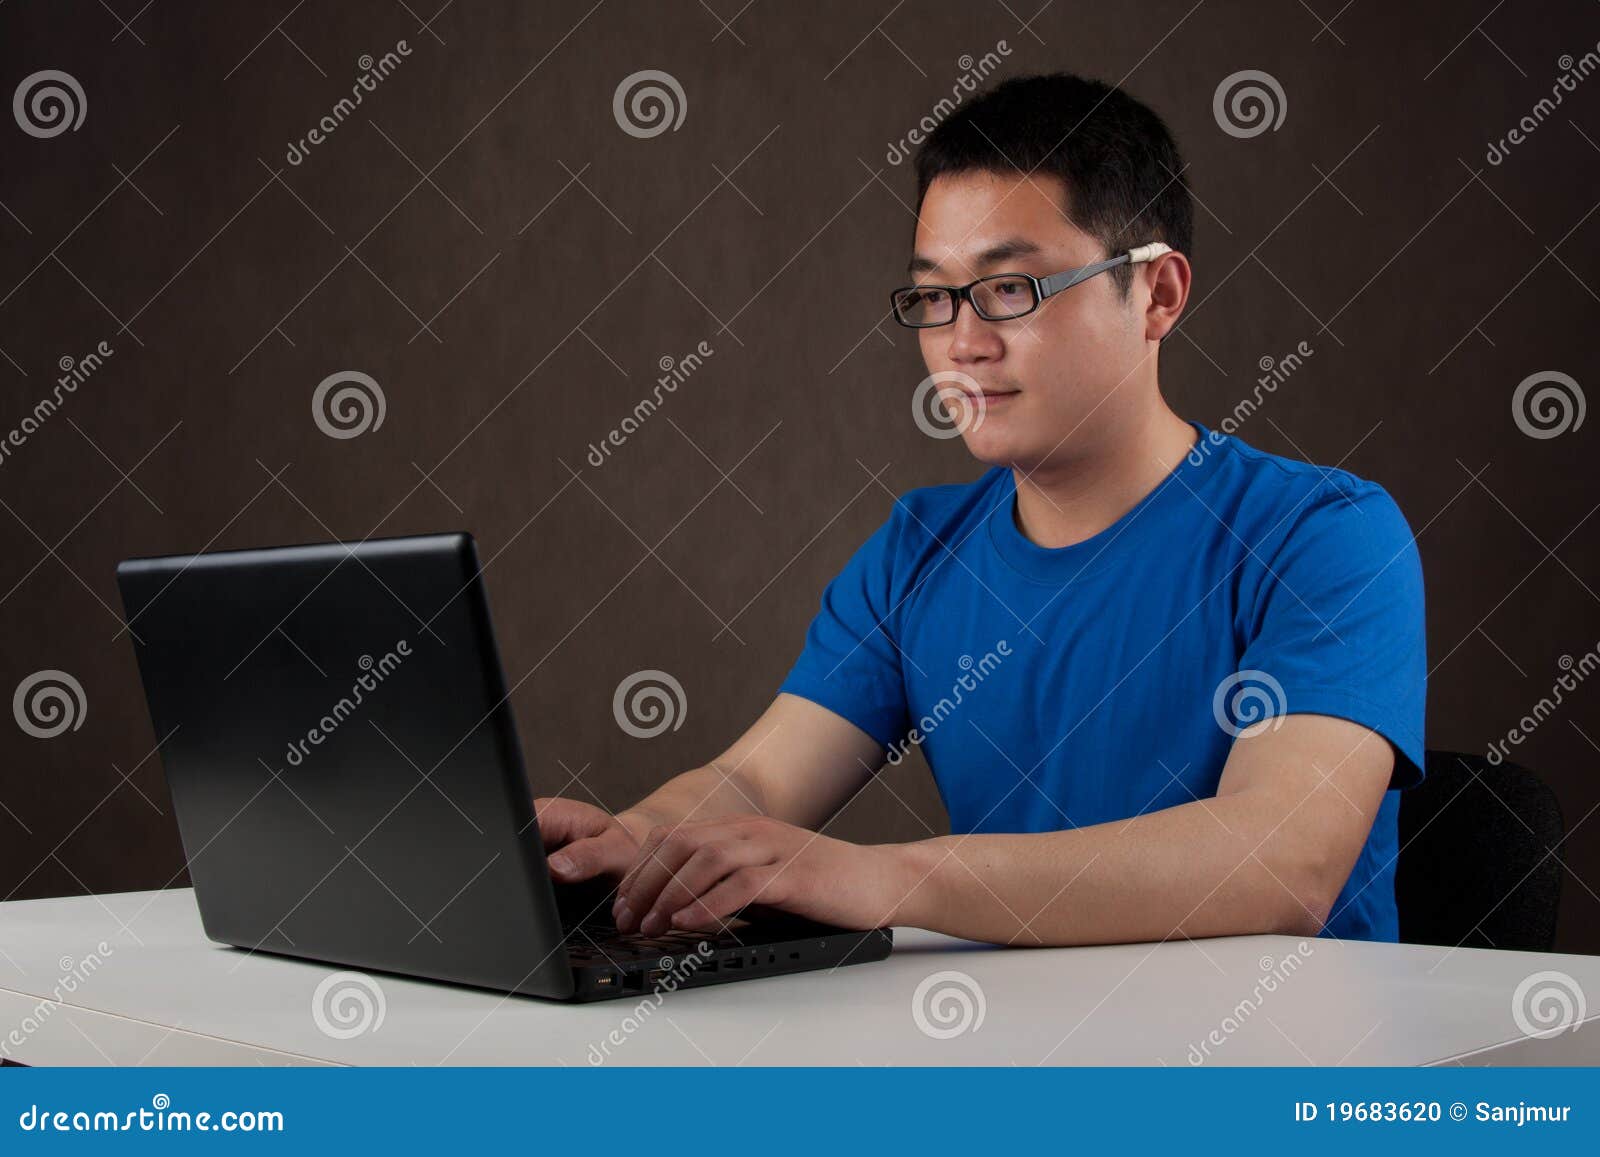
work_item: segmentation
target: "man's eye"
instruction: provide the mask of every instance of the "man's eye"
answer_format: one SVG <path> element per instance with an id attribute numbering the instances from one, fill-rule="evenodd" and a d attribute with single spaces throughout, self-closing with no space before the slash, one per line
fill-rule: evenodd
<path id="1" fill-rule="evenodd" d="M 921 302 L 930 305 L 940 305 L 947 299 L 946 290 L 938 289 L 919 290 L 916 296 Z"/>
<path id="2" fill-rule="evenodd" d="M 995 283 L 994 287 L 996 292 L 1003 296 L 1020 296 L 1027 292 L 1023 282 L 1017 281 L 1005 281 L 1003 282 Z"/>

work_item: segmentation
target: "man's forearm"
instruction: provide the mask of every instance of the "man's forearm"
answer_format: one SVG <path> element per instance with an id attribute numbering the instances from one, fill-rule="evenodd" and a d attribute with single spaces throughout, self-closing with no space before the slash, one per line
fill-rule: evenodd
<path id="1" fill-rule="evenodd" d="M 617 818 L 640 843 L 655 826 L 673 827 L 687 820 L 702 820 L 739 815 L 766 814 L 760 788 L 736 769 L 725 771 L 712 764 L 678 775 L 633 806 L 618 814 Z"/>
<path id="2" fill-rule="evenodd" d="M 1050 833 L 951 836 L 884 848 L 897 862 L 905 896 L 890 921 L 994 943 L 1056 945 L 1160 940 L 1174 935 L 1197 937 L 1251 933 L 1316 934 L 1326 916 L 1338 867 L 1320 863 L 1272 828 L 1282 810 L 1241 793 L 1187 804 L 1117 822 Z"/>

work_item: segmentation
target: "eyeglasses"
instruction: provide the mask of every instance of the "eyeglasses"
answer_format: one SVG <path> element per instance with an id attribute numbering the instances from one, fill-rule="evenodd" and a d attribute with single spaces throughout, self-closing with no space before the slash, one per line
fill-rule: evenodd
<path id="1" fill-rule="evenodd" d="M 1001 273 L 980 278 L 963 286 L 917 285 L 893 290 L 891 300 L 895 321 L 908 328 L 929 328 L 952 324 L 955 320 L 962 300 L 968 301 L 979 318 L 989 321 L 1016 319 L 1032 313 L 1048 298 L 1119 265 L 1145 263 L 1172 251 L 1165 243 L 1156 242 L 1134 248 L 1113 258 L 1041 278 L 1024 273 Z"/>

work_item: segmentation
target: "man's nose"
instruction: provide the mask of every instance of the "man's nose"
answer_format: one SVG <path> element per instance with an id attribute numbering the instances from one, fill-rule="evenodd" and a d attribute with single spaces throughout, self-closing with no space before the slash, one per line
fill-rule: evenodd
<path id="1" fill-rule="evenodd" d="M 969 302 L 965 302 L 949 329 L 951 339 L 946 355 L 952 363 L 965 365 L 997 360 L 1003 355 L 1004 345 L 994 324 L 980 318 Z"/>

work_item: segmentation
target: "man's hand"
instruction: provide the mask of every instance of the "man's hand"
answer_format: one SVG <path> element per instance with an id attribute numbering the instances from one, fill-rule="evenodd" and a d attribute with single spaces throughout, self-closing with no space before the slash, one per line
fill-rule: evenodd
<path id="1" fill-rule="evenodd" d="M 891 924 L 896 910 L 917 883 L 892 845 L 870 846 L 850 844 L 764 816 L 748 816 L 653 828 L 640 846 L 637 858 L 619 886 L 614 915 L 620 931 L 657 935 L 669 928 L 703 930 L 721 927 L 728 917 L 753 902 L 849 929 L 864 930 Z"/>
<path id="2" fill-rule="evenodd" d="M 560 883 L 576 883 L 602 875 L 617 879 L 632 865 L 639 850 L 638 841 L 620 819 L 593 805 L 560 797 L 542 797 L 534 801 L 537 820 L 548 858 L 547 864 L 553 877 Z"/>

